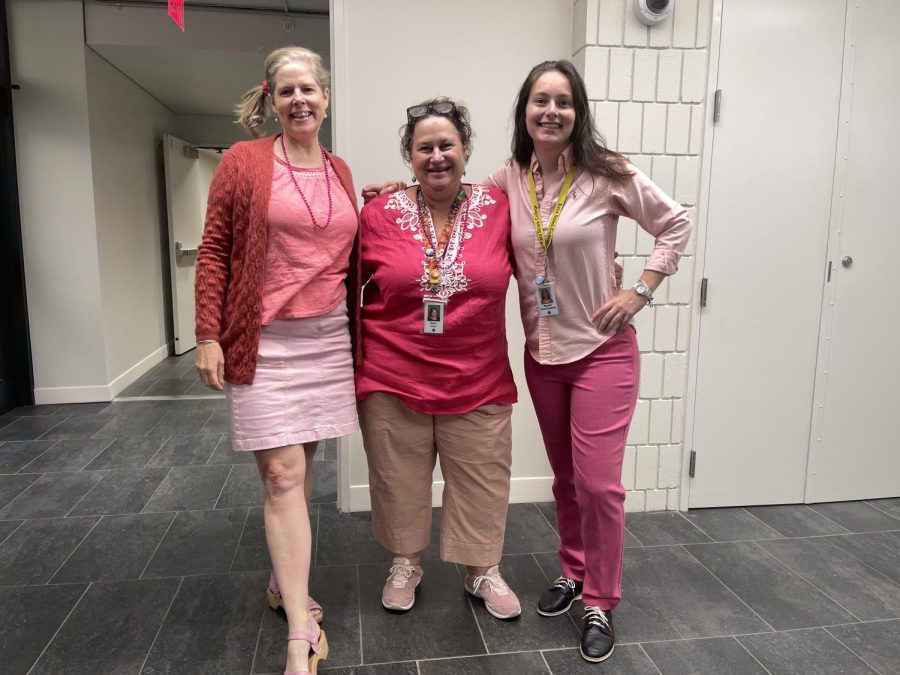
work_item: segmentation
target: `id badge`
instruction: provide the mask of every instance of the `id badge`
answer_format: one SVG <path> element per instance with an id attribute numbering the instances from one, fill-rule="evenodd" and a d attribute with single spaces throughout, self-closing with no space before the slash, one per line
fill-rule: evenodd
<path id="1" fill-rule="evenodd" d="M 539 316 L 555 316 L 559 314 L 559 310 L 555 290 L 555 282 L 549 281 L 536 285 L 536 297 Z"/>
<path id="2" fill-rule="evenodd" d="M 446 300 L 442 299 L 427 297 L 423 299 L 423 333 L 428 334 L 443 334 L 444 330 L 444 319 L 446 307 Z"/>

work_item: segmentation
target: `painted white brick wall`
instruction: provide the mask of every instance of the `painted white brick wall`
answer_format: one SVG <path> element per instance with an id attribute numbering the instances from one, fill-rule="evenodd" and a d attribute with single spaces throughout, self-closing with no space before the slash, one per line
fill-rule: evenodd
<path id="1" fill-rule="evenodd" d="M 655 101 L 657 75 L 658 53 L 654 50 L 635 50 L 634 59 L 634 74 L 633 97 L 634 101 Z"/>
<path id="2" fill-rule="evenodd" d="M 594 108 L 595 119 L 610 148 L 623 153 L 672 197 L 686 206 L 694 221 L 699 194 L 700 166 L 703 139 L 709 36 L 712 17 L 712 0 L 677 0 L 671 19 L 650 29 L 640 24 L 633 15 L 630 0 L 574 0 L 572 58 L 585 79 Z M 642 375 L 639 398 L 627 442 L 623 471 L 627 511 L 678 509 L 681 476 L 686 388 L 695 244 L 691 240 L 677 275 L 666 280 L 657 291 L 655 305 L 639 313 L 635 321 L 642 358 Z M 654 240 L 630 220 L 622 218 L 616 240 L 627 286 L 641 274 Z"/>

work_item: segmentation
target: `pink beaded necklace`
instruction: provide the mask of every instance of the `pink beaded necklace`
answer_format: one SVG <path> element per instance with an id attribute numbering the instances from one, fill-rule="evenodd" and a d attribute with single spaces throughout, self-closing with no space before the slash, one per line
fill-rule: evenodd
<path id="1" fill-rule="evenodd" d="M 328 202 L 328 214 L 327 219 L 324 225 L 319 224 L 294 174 L 293 168 L 287 153 L 284 138 L 284 134 L 281 134 L 280 140 L 283 153 L 287 166 L 289 174 L 294 185 L 309 213 L 315 227 L 319 229 L 326 229 L 332 220 L 333 204 L 330 180 L 327 159 L 324 148 L 320 145 L 320 150 L 325 174 Z"/>

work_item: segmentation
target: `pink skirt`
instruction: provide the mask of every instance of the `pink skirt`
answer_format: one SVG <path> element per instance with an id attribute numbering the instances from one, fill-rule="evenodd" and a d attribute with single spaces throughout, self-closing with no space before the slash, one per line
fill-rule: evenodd
<path id="1" fill-rule="evenodd" d="M 351 348 L 346 303 L 342 303 L 328 314 L 308 318 L 277 320 L 262 329 L 254 381 L 251 385 L 224 384 L 230 415 L 233 449 L 237 451 L 255 451 L 305 443 L 347 435 L 358 430 Z"/>

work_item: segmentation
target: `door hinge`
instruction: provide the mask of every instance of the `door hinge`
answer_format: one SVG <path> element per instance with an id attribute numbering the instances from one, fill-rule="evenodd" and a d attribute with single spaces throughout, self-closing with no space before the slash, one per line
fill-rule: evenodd
<path id="1" fill-rule="evenodd" d="M 696 451 L 691 450 L 689 457 L 690 457 L 689 462 L 689 477 L 692 478 L 695 476 L 696 460 Z"/>
<path id="2" fill-rule="evenodd" d="M 713 124 L 719 123 L 721 115 L 721 102 L 722 90 L 717 88 L 714 93 L 713 116 Z"/>
<path id="3" fill-rule="evenodd" d="M 828 261 L 827 266 L 827 276 L 826 283 L 830 283 L 832 274 L 833 266 L 833 265 L 832 261 Z"/>
<path id="4" fill-rule="evenodd" d="M 701 278 L 700 297 L 700 308 L 706 307 L 707 303 L 708 278 Z"/>

